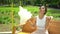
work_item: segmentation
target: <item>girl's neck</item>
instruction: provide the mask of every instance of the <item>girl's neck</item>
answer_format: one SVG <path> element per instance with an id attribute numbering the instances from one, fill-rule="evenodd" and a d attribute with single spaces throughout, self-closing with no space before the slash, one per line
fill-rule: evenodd
<path id="1" fill-rule="evenodd" d="M 40 14 L 39 17 L 39 19 L 43 19 L 44 15 L 42 14 Z"/>

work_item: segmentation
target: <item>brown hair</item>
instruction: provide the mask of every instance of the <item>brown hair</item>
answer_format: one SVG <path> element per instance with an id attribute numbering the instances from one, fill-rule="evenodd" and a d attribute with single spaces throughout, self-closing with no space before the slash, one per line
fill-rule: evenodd
<path id="1" fill-rule="evenodd" d="M 39 5 L 39 9 L 41 9 L 42 6 L 46 7 L 45 8 L 45 13 L 44 14 L 48 13 L 47 12 L 47 6 L 41 5 L 40 7 Z"/>

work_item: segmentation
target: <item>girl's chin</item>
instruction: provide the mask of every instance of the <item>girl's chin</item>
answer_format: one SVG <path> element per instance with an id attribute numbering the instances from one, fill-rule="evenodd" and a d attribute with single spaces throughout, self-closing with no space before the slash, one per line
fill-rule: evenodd
<path id="1" fill-rule="evenodd" d="M 41 13 L 39 14 L 43 14 L 45 13 Z"/>

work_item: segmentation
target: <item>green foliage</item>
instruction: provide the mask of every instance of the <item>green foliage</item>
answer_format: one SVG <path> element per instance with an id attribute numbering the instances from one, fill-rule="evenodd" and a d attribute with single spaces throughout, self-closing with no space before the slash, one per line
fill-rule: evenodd
<path id="1" fill-rule="evenodd" d="M 11 20 L 12 17 L 12 13 L 11 15 L 12 12 L 11 7 L 0 7 L 0 24 L 7 24 L 12 23 L 12 18 Z M 13 10 L 14 14 L 13 17 L 14 15 L 14 23 L 19 23 L 19 18 L 18 14 L 19 8 L 17 7 L 15 7 L 13 8 L 14 12 Z"/>
<path id="2" fill-rule="evenodd" d="M 49 7 L 55 7 L 59 8 L 60 6 L 60 0 L 0 0 L 0 6 L 11 6 L 12 1 L 13 2 L 15 7 L 16 6 L 22 5 L 20 6 L 29 5 L 34 5 L 37 6 L 35 5 L 39 6 L 41 4 L 46 5 L 44 4 L 48 4 Z"/>
<path id="3" fill-rule="evenodd" d="M 12 16 L 11 12 L 12 14 L 11 7 L 0 7 L 0 25 L 2 23 L 3 24 L 7 24 L 12 23 L 12 18 L 11 20 Z M 48 8 L 48 11 L 46 15 L 51 16 L 55 17 L 53 18 L 55 19 L 59 19 L 60 17 L 60 10 L 58 9 L 56 9 Z M 31 12 L 34 16 L 38 15 L 39 7 L 35 6 L 24 6 L 24 8 Z M 13 8 L 14 12 L 13 10 L 14 14 L 14 23 L 17 24 L 19 23 L 20 19 L 20 17 L 18 15 L 19 7 L 15 7 Z"/>

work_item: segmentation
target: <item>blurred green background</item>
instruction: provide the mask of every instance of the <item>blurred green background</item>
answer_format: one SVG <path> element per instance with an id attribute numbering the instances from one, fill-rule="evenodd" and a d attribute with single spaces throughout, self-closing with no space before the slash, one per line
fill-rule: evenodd
<path id="1" fill-rule="evenodd" d="M 7 28 L 9 29 L 5 31 L 7 31 L 9 30 L 10 31 L 11 30 L 12 22 L 12 6 L 11 8 L 12 4 L 13 1 L 13 11 L 14 15 L 13 13 L 14 17 L 14 24 L 19 24 L 20 18 L 18 14 L 19 8 L 19 6 L 22 6 L 33 14 L 34 16 L 38 15 L 39 7 L 41 4 L 46 5 L 46 3 L 48 7 L 48 11 L 46 15 L 51 16 L 53 16 L 53 19 L 60 20 L 60 0 L 0 0 L 0 31 L 4 31 L 3 29 L 7 29 Z M 8 26 L 7 27 L 7 25 L 8 25 Z"/>
<path id="2" fill-rule="evenodd" d="M 0 24 L 7 24 L 11 23 L 11 17 L 12 19 L 11 15 L 12 16 L 11 12 L 12 14 L 11 7 L 0 7 Z M 58 19 L 59 21 L 60 17 L 60 9 L 48 8 L 47 14 L 45 15 L 52 16 L 54 17 L 54 19 Z M 31 12 L 34 16 L 38 15 L 39 7 L 37 6 L 24 6 L 24 8 Z M 19 7 L 15 7 L 13 8 L 14 16 L 14 23 L 19 23 L 19 18 L 20 20 L 19 14 L 18 16 Z"/>

